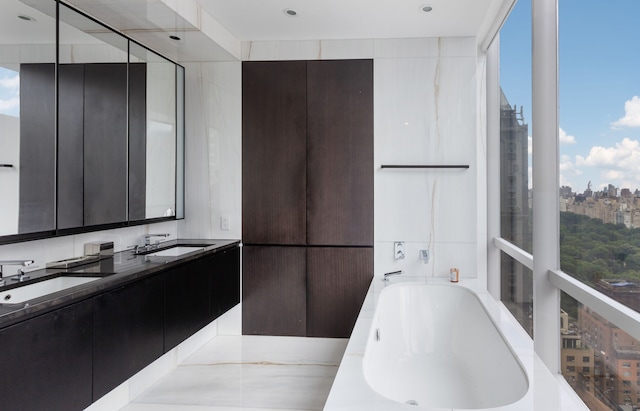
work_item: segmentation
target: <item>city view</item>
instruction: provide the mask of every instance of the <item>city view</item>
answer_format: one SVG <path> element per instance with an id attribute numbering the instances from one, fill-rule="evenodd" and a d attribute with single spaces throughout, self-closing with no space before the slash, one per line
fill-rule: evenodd
<path id="1" fill-rule="evenodd" d="M 571 186 L 559 187 L 560 219 L 560 257 L 562 270 L 611 298 L 635 310 L 640 312 L 640 191 L 608 185 L 601 190 L 593 191 L 590 182 L 582 192 L 575 192 Z M 563 376 L 591 410 L 635 411 L 640 409 L 640 343 L 596 312 L 563 294 L 561 302 L 561 368 Z M 502 93 L 501 103 L 501 236 L 528 252 L 532 252 L 532 221 L 528 169 L 528 126 L 520 108 L 511 105 Z M 531 271 L 503 253 L 502 266 L 502 300 L 531 336 L 533 332 Z"/>

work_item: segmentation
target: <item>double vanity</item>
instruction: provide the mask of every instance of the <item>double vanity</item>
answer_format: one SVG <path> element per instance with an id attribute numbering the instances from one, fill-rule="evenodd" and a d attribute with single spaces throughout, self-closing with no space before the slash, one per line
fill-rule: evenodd
<path id="1" fill-rule="evenodd" d="M 29 278 L 21 282 L 6 278 L 6 285 L 0 288 L 0 389 L 3 408 L 19 410 L 82 410 L 240 302 L 240 255 L 239 242 L 235 240 L 180 240 L 163 242 L 155 249 L 119 252 L 108 258 L 71 268 L 48 268 L 28 273 Z"/>

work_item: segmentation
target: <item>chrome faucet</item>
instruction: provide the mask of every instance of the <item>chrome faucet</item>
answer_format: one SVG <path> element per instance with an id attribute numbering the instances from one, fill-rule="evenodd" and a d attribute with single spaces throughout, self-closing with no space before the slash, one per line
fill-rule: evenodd
<path id="1" fill-rule="evenodd" d="M 13 280 L 22 281 L 29 278 L 29 276 L 25 275 L 24 268 L 25 267 L 29 266 L 34 263 L 34 260 L 0 260 L 0 287 L 5 285 L 5 281 L 3 277 L 3 265 L 18 265 L 23 267 L 18 270 L 19 274 L 19 277 L 14 277 Z"/>
<path id="2" fill-rule="evenodd" d="M 403 271 L 401 270 L 397 270 L 399 271 L 396 271 L 384 273 L 383 277 L 383 281 L 388 281 L 388 277 L 396 275 L 399 275 L 403 273 Z"/>

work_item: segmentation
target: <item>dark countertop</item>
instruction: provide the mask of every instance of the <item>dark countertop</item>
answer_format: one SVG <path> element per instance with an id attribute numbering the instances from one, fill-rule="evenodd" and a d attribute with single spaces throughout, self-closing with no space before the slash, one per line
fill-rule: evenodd
<path id="1" fill-rule="evenodd" d="M 171 248 L 175 246 L 193 246 L 204 247 L 204 250 L 194 251 L 177 257 L 165 256 L 133 255 L 132 251 L 124 251 L 116 253 L 111 257 L 85 265 L 67 269 L 55 269 L 49 268 L 28 272 L 30 278 L 20 283 L 11 281 L 11 277 L 6 277 L 6 286 L 0 288 L 0 293 L 15 288 L 62 275 L 97 277 L 103 277 L 97 280 L 31 300 L 25 303 L 9 304 L 0 304 L 0 329 L 4 327 L 97 295 L 122 285 L 207 255 L 222 251 L 239 245 L 240 240 L 180 239 L 160 243 L 158 248 L 146 253 L 152 254 L 164 249 Z"/>

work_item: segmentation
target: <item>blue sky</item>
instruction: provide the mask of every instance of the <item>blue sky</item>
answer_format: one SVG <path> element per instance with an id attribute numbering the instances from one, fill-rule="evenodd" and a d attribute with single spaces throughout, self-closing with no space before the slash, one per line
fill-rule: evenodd
<path id="1" fill-rule="evenodd" d="M 15 116 L 19 116 L 19 74 L 16 72 L 0 66 L 0 114 Z"/>
<path id="2" fill-rule="evenodd" d="M 618 0 L 597 3 L 592 0 L 559 0 L 559 72 L 561 181 L 560 185 L 568 185 L 578 192 L 583 192 L 590 180 L 595 191 L 608 184 L 634 190 L 640 186 L 640 44 L 637 40 L 640 14 L 640 0 Z M 501 32 L 501 84 L 510 103 L 524 106 L 525 119 L 531 126 L 531 22 L 531 0 L 519 0 Z M 530 128 L 530 135 L 536 133 Z"/>

